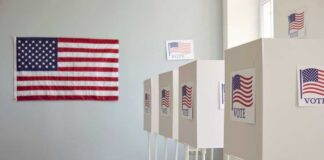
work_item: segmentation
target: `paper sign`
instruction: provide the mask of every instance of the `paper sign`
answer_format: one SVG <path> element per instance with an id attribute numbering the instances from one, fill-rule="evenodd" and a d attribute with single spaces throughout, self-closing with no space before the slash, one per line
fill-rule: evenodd
<path id="1" fill-rule="evenodd" d="M 295 11 L 291 11 L 288 16 L 288 33 L 290 38 L 304 38 L 305 36 L 305 27 L 306 29 L 305 20 L 305 11 L 301 10 L 297 11 L 297 10 Z"/>
<path id="2" fill-rule="evenodd" d="M 231 120 L 246 123 L 254 124 L 255 122 L 255 69 L 253 68 L 254 69 L 249 69 L 237 71 L 231 73 L 231 106 L 232 106 L 230 114 Z"/>
<path id="3" fill-rule="evenodd" d="M 298 102 L 299 106 L 324 106 L 324 65 L 319 65 L 317 66 L 301 66 L 297 67 L 297 81 L 298 87 L 297 85 L 298 91 Z"/>
<path id="4" fill-rule="evenodd" d="M 166 40 L 166 44 L 167 58 L 169 60 L 183 60 L 194 59 L 194 44 L 193 40 L 168 40 L 167 42 Z"/>
<path id="5" fill-rule="evenodd" d="M 222 80 L 222 82 L 219 82 L 219 106 L 221 110 L 224 110 L 225 96 L 225 84 Z"/>
<path id="6" fill-rule="evenodd" d="M 150 92 L 145 92 L 144 97 L 144 113 L 147 114 L 151 114 L 151 96 Z"/>
<path id="7" fill-rule="evenodd" d="M 193 117 L 192 113 L 193 115 L 193 87 L 192 82 L 187 82 L 189 83 L 183 83 L 181 86 L 181 100 L 182 116 L 183 118 L 192 120 Z"/>
<path id="8" fill-rule="evenodd" d="M 160 94 L 160 107 L 161 115 L 164 116 L 168 116 L 170 113 L 170 108 L 171 102 L 170 104 L 171 98 L 170 98 L 171 96 L 170 87 L 163 87 L 162 89 L 161 87 Z"/>

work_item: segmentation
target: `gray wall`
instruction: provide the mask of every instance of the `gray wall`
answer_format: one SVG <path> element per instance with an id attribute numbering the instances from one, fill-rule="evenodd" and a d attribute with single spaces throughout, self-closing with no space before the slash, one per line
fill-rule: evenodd
<path id="1" fill-rule="evenodd" d="M 125 160 L 129 158 L 136 160 L 146 160 L 147 142 L 146 135 L 143 129 L 143 98 L 142 94 L 143 86 L 143 80 L 149 76 L 175 68 L 188 61 L 167 62 L 165 58 L 165 39 L 194 39 L 196 56 L 197 59 L 221 59 L 222 53 L 222 21 L 221 0 L 97 0 L 0 0 L 0 114 L 0 160 Z M 116 102 L 91 102 L 71 101 L 49 102 L 14 102 L 13 97 L 13 43 L 12 36 L 58 36 L 116 38 L 120 39 L 120 100 Z M 161 159 L 163 151 L 158 151 Z"/>

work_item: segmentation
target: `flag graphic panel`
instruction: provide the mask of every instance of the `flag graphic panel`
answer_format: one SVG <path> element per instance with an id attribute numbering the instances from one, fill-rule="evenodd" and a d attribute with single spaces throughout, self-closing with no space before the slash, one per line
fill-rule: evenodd
<path id="1" fill-rule="evenodd" d="M 150 114 L 151 112 L 151 94 L 149 93 L 145 93 L 144 98 L 144 113 L 146 114 Z"/>
<path id="2" fill-rule="evenodd" d="M 161 103 L 161 115 L 166 116 L 168 116 L 171 110 L 170 109 L 170 104 L 171 106 L 170 99 L 171 101 L 170 95 L 171 95 L 170 91 L 170 87 L 163 87 L 160 92 L 162 93 L 160 93 L 161 97 L 160 101 Z"/>
<path id="3" fill-rule="evenodd" d="M 290 14 L 288 18 L 289 20 L 289 30 L 300 30 L 304 28 L 304 12 L 300 13 L 294 13 Z"/>
<path id="4" fill-rule="evenodd" d="M 231 113 L 230 111 L 231 116 L 231 120 L 245 123 L 249 123 L 254 124 L 255 122 L 255 69 L 253 68 L 251 69 L 240 70 L 238 71 L 232 72 L 231 77 Z"/>
<path id="5" fill-rule="evenodd" d="M 297 70 L 298 79 L 297 81 L 298 87 L 297 85 L 298 91 L 298 100 L 299 106 L 324 106 L 324 66 L 306 66 L 302 67 L 298 67 Z"/>
<path id="6" fill-rule="evenodd" d="M 187 119 L 192 119 L 193 107 L 193 87 L 192 82 L 188 82 L 181 85 L 181 102 L 182 112 L 182 116 Z"/>
<path id="7" fill-rule="evenodd" d="M 118 100 L 119 91 L 118 86 L 119 50 L 119 41 L 114 39 L 101 39 L 79 38 L 56 38 L 34 37 L 19 37 L 15 39 L 16 54 L 16 71 L 15 75 L 16 81 L 16 99 L 19 101 L 42 100 L 87 100 L 114 101 Z"/>
<path id="8" fill-rule="evenodd" d="M 304 11 L 300 11 L 298 12 L 297 11 L 290 13 L 288 16 L 288 33 L 291 39 L 292 38 L 297 38 L 297 37 L 301 38 L 305 36 L 305 13 Z"/>

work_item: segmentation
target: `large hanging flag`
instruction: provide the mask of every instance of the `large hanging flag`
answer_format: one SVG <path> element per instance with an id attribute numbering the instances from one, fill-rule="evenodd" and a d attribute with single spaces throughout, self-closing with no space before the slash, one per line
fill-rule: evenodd
<path id="1" fill-rule="evenodd" d="M 16 98 L 18 101 L 35 100 L 92 100 L 113 101 L 118 100 L 118 71 L 119 65 L 118 61 L 119 55 L 119 41 L 110 39 L 97 39 L 75 38 L 54 38 L 32 37 L 19 37 L 15 39 L 16 55 Z"/>

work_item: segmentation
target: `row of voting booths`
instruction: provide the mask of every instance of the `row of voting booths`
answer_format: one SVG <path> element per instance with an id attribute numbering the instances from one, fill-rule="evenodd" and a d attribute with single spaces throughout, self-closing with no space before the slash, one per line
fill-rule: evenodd
<path id="1" fill-rule="evenodd" d="M 178 141 L 187 146 L 187 151 L 189 146 L 196 148 L 201 148 L 203 153 L 202 158 L 206 155 L 204 149 L 211 148 L 223 148 L 224 109 L 220 105 L 220 101 L 224 101 L 220 94 L 220 88 L 224 87 L 221 82 L 224 82 L 224 61 L 220 60 L 198 60 L 180 67 L 176 70 L 160 74 L 144 81 L 144 128 L 147 132 L 160 135 Z M 177 159 L 177 151 L 175 151 L 175 159 Z M 186 159 L 189 159 L 188 153 L 186 153 Z"/>
<path id="2" fill-rule="evenodd" d="M 174 139 L 187 146 L 204 149 L 211 148 L 223 148 L 223 160 L 305 160 L 309 159 L 324 160 L 324 129 L 323 125 L 324 119 L 324 45 L 324 40 L 312 39 L 261 39 L 227 50 L 225 54 L 225 62 L 220 60 L 198 60 L 182 66 L 176 70 L 160 74 L 144 81 L 144 130 L 170 139 Z M 177 159 L 177 150 L 174 157 Z M 185 159 L 189 159 L 187 153 Z"/>

